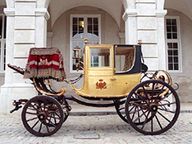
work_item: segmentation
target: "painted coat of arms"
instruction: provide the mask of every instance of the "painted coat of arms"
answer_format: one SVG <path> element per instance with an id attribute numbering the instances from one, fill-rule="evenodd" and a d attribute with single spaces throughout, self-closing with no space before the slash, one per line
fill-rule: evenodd
<path id="1" fill-rule="evenodd" d="M 103 79 L 99 79 L 99 80 L 96 84 L 96 89 L 106 89 L 107 88 L 106 83 Z"/>

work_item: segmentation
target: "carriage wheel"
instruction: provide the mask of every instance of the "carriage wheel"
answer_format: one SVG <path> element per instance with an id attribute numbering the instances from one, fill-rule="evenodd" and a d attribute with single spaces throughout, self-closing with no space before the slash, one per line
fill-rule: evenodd
<path id="1" fill-rule="evenodd" d="M 178 95 L 172 87 L 166 83 L 162 81 L 156 80 L 149 80 L 141 83 L 136 86 L 130 93 L 127 98 L 125 109 L 126 114 L 127 116 L 127 120 L 132 127 L 139 132 L 140 132 L 146 135 L 155 135 L 160 134 L 170 129 L 175 123 L 179 115 L 180 111 L 180 103 Z"/>
<path id="2" fill-rule="evenodd" d="M 63 110 L 63 124 L 65 122 L 69 115 L 69 110 L 70 112 L 71 108 L 68 103 L 64 97 L 63 97 L 59 100 L 59 104 L 60 103 Z"/>
<path id="3" fill-rule="evenodd" d="M 127 117 L 125 113 L 125 103 L 121 104 L 119 103 L 121 103 L 119 99 L 118 101 L 113 102 L 115 103 L 115 107 L 116 111 L 119 116 L 124 122 L 129 123 L 127 121 Z"/>
<path id="4" fill-rule="evenodd" d="M 125 102 L 124 104 L 120 104 L 117 102 L 119 101 L 115 102 L 115 108 L 117 112 L 117 113 L 121 119 L 127 123 L 129 123 L 127 119 L 127 116 L 125 112 Z M 145 122 L 141 120 L 139 121 L 135 121 L 134 124 L 136 125 L 140 125 L 144 123 Z M 152 116 L 148 116 L 150 117 L 145 121 L 150 121 L 152 118 Z"/>
<path id="5" fill-rule="evenodd" d="M 48 136 L 52 135 L 58 131 L 62 125 L 64 118 L 63 111 L 61 106 L 58 101 L 51 97 L 45 96 L 37 96 L 35 97 L 34 97 L 27 102 L 23 108 L 22 115 L 22 121 L 25 128 L 32 134 L 36 136 Z"/>

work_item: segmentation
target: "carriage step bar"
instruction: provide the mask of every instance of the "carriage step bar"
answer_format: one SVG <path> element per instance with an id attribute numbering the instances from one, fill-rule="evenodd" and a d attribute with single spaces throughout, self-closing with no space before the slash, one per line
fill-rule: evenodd
<path id="1" fill-rule="evenodd" d="M 29 100 L 25 99 L 19 99 L 18 101 L 14 100 L 12 105 L 16 107 L 14 109 L 9 112 L 12 113 L 13 113 L 13 112 L 18 110 L 23 107 L 21 106 L 23 105 Z"/>

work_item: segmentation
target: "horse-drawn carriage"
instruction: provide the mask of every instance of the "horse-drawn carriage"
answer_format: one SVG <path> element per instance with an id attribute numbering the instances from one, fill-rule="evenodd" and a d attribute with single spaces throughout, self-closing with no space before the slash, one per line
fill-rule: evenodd
<path id="1" fill-rule="evenodd" d="M 21 99 L 13 102 L 15 109 L 10 112 L 20 109 L 22 104 L 24 105 L 22 112 L 22 120 L 25 127 L 29 132 L 37 136 L 50 136 L 58 131 L 69 115 L 71 108 L 68 103 L 69 99 L 81 104 L 96 107 L 107 107 L 114 106 L 121 119 L 132 126 L 136 130 L 144 134 L 154 135 L 163 133 L 169 129 L 175 124 L 180 112 L 180 103 L 179 98 L 175 90 L 172 86 L 172 81 L 170 75 L 165 71 L 160 70 L 153 73 L 147 73 L 147 66 L 143 63 L 143 59 L 141 49 L 141 45 L 111 45 L 101 44 L 99 45 L 86 45 L 84 51 L 83 58 L 83 62 L 78 60 L 77 67 L 82 70 L 82 74 L 74 80 L 69 80 L 65 78 L 62 59 L 60 52 L 56 49 L 51 48 L 47 49 L 39 49 L 33 48 L 30 52 L 27 68 L 25 70 L 16 66 L 8 65 L 11 68 L 21 74 L 25 75 L 32 81 L 34 86 L 38 92 L 38 95 L 28 100 Z M 65 95 L 66 89 L 62 88 L 56 92 L 50 85 L 50 79 L 55 79 L 59 81 L 64 81 L 69 84 L 76 94 L 69 96 Z M 76 88 L 74 84 L 82 78 L 83 82 L 82 88 Z"/>

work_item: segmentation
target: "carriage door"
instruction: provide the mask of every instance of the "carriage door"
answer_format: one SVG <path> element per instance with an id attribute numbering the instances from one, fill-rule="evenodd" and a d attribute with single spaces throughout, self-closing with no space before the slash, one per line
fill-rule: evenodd
<path id="1" fill-rule="evenodd" d="M 100 37 L 101 37 L 100 30 L 100 15 L 71 15 L 71 27 L 70 46 L 70 57 L 71 61 L 70 68 L 71 72 L 77 72 L 77 69 L 76 64 L 78 61 L 84 59 L 82 58 L 82 54 L 84 47 L 85 43 L 92 44 L 99 44 L 101 40 Z"/>

